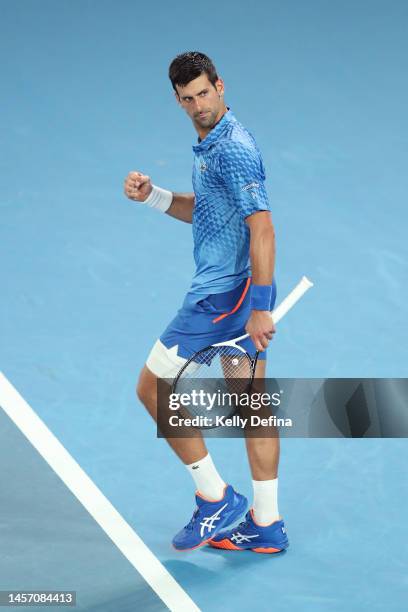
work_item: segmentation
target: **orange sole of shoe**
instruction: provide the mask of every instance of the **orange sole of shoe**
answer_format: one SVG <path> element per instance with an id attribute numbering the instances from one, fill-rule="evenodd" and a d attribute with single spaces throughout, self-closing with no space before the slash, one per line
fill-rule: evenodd
<path id="1" fill-rule="evenodd" d="M 246 549 L 241 549 L 235 545 L 227 539 L 225 539 L 218 542 L 211 541 L 209 542 L 210 546 L 221 549 L 228 550 L 243 551 Z M 259 547 L 251 549 L 254 552 L 268 554 L 278 553 L 283 550 L 271 547 Z"/>
<path id="2" fill-rule="evenodd" d="M 253 551 L 259 553 L 265 553 L 269 554 L 274 553 L 278 553 L 282 551 L 282 549 L 279 549 L 271 547 L 266 548 L 258 547 L 260 548 L 256 548 L 250 549 Z"/>

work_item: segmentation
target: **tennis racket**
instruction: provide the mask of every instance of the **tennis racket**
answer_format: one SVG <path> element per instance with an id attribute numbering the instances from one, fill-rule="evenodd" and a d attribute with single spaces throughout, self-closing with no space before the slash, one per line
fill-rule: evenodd
<path id="1" fill-rule="evenodd" d="M 179 413 L 183 418 L 205 417 L 205 423 L 200 423 L 200 428 L 212 428 L 217 426 L 216 416 L 229 417 L 235 413 L 243 393 L 248 393 L 251 388 L 253 382 L 259 350 L 252 357 L 240 343 L 249 337 L 248 333 L 234 339 L 211 345 L 195 353 L 182 367 L 175 378 L 172 385 L 172 394 L 190 396 L 191 400 L 179 405 Z M 301 280 L 289 294 L 271 313 L 274 324 L 278 323 L 289 311 L 313 284 L 310 280 L 304 276 Z"/>

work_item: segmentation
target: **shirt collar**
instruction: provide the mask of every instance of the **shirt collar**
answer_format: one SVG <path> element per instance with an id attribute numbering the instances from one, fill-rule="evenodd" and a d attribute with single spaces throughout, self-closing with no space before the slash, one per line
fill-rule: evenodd
<path id="1" fill-rule="evenodd" d="M 215 125 L 210 131 L 204 139 L 200 141 L 197 145 L 193 145 L 194 152 L 200 152 L 206 150 L 215 143 L 220 136 L 231 122 L 236 121 L 235 117 L 228 106 L 228 110 Z"/>

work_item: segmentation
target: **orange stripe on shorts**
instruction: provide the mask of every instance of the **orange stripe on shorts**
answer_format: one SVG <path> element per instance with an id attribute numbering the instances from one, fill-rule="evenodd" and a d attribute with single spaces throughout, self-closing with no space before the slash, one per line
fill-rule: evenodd
<path id="1" fill-rule="evenodd" d="M 244 300 L 249 288 L 251 281 L 251 280 L 250 276 L 247 280 L 244 290 L 237 303 L 234 307 L 230 312 L 224 313 L 212 320 L 213 323 L 216 323 L 230 315 L 234 314 L 240 307 L 242 303 Z"/>

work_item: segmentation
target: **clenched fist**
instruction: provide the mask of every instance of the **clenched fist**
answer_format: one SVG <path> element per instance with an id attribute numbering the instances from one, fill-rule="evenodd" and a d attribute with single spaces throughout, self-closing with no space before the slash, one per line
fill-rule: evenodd
<path id="1" fill-rule="evenodd" d="M 143 202 L 147 199 L 151 192 L 153 188 L 151 181 L 149 176 L 143 174 L 137 171 L 134 171 L 129 173 L 125 180 L 124 185 L 124 192 L 127 197 L 132 200 L 136 201 Z"/>

